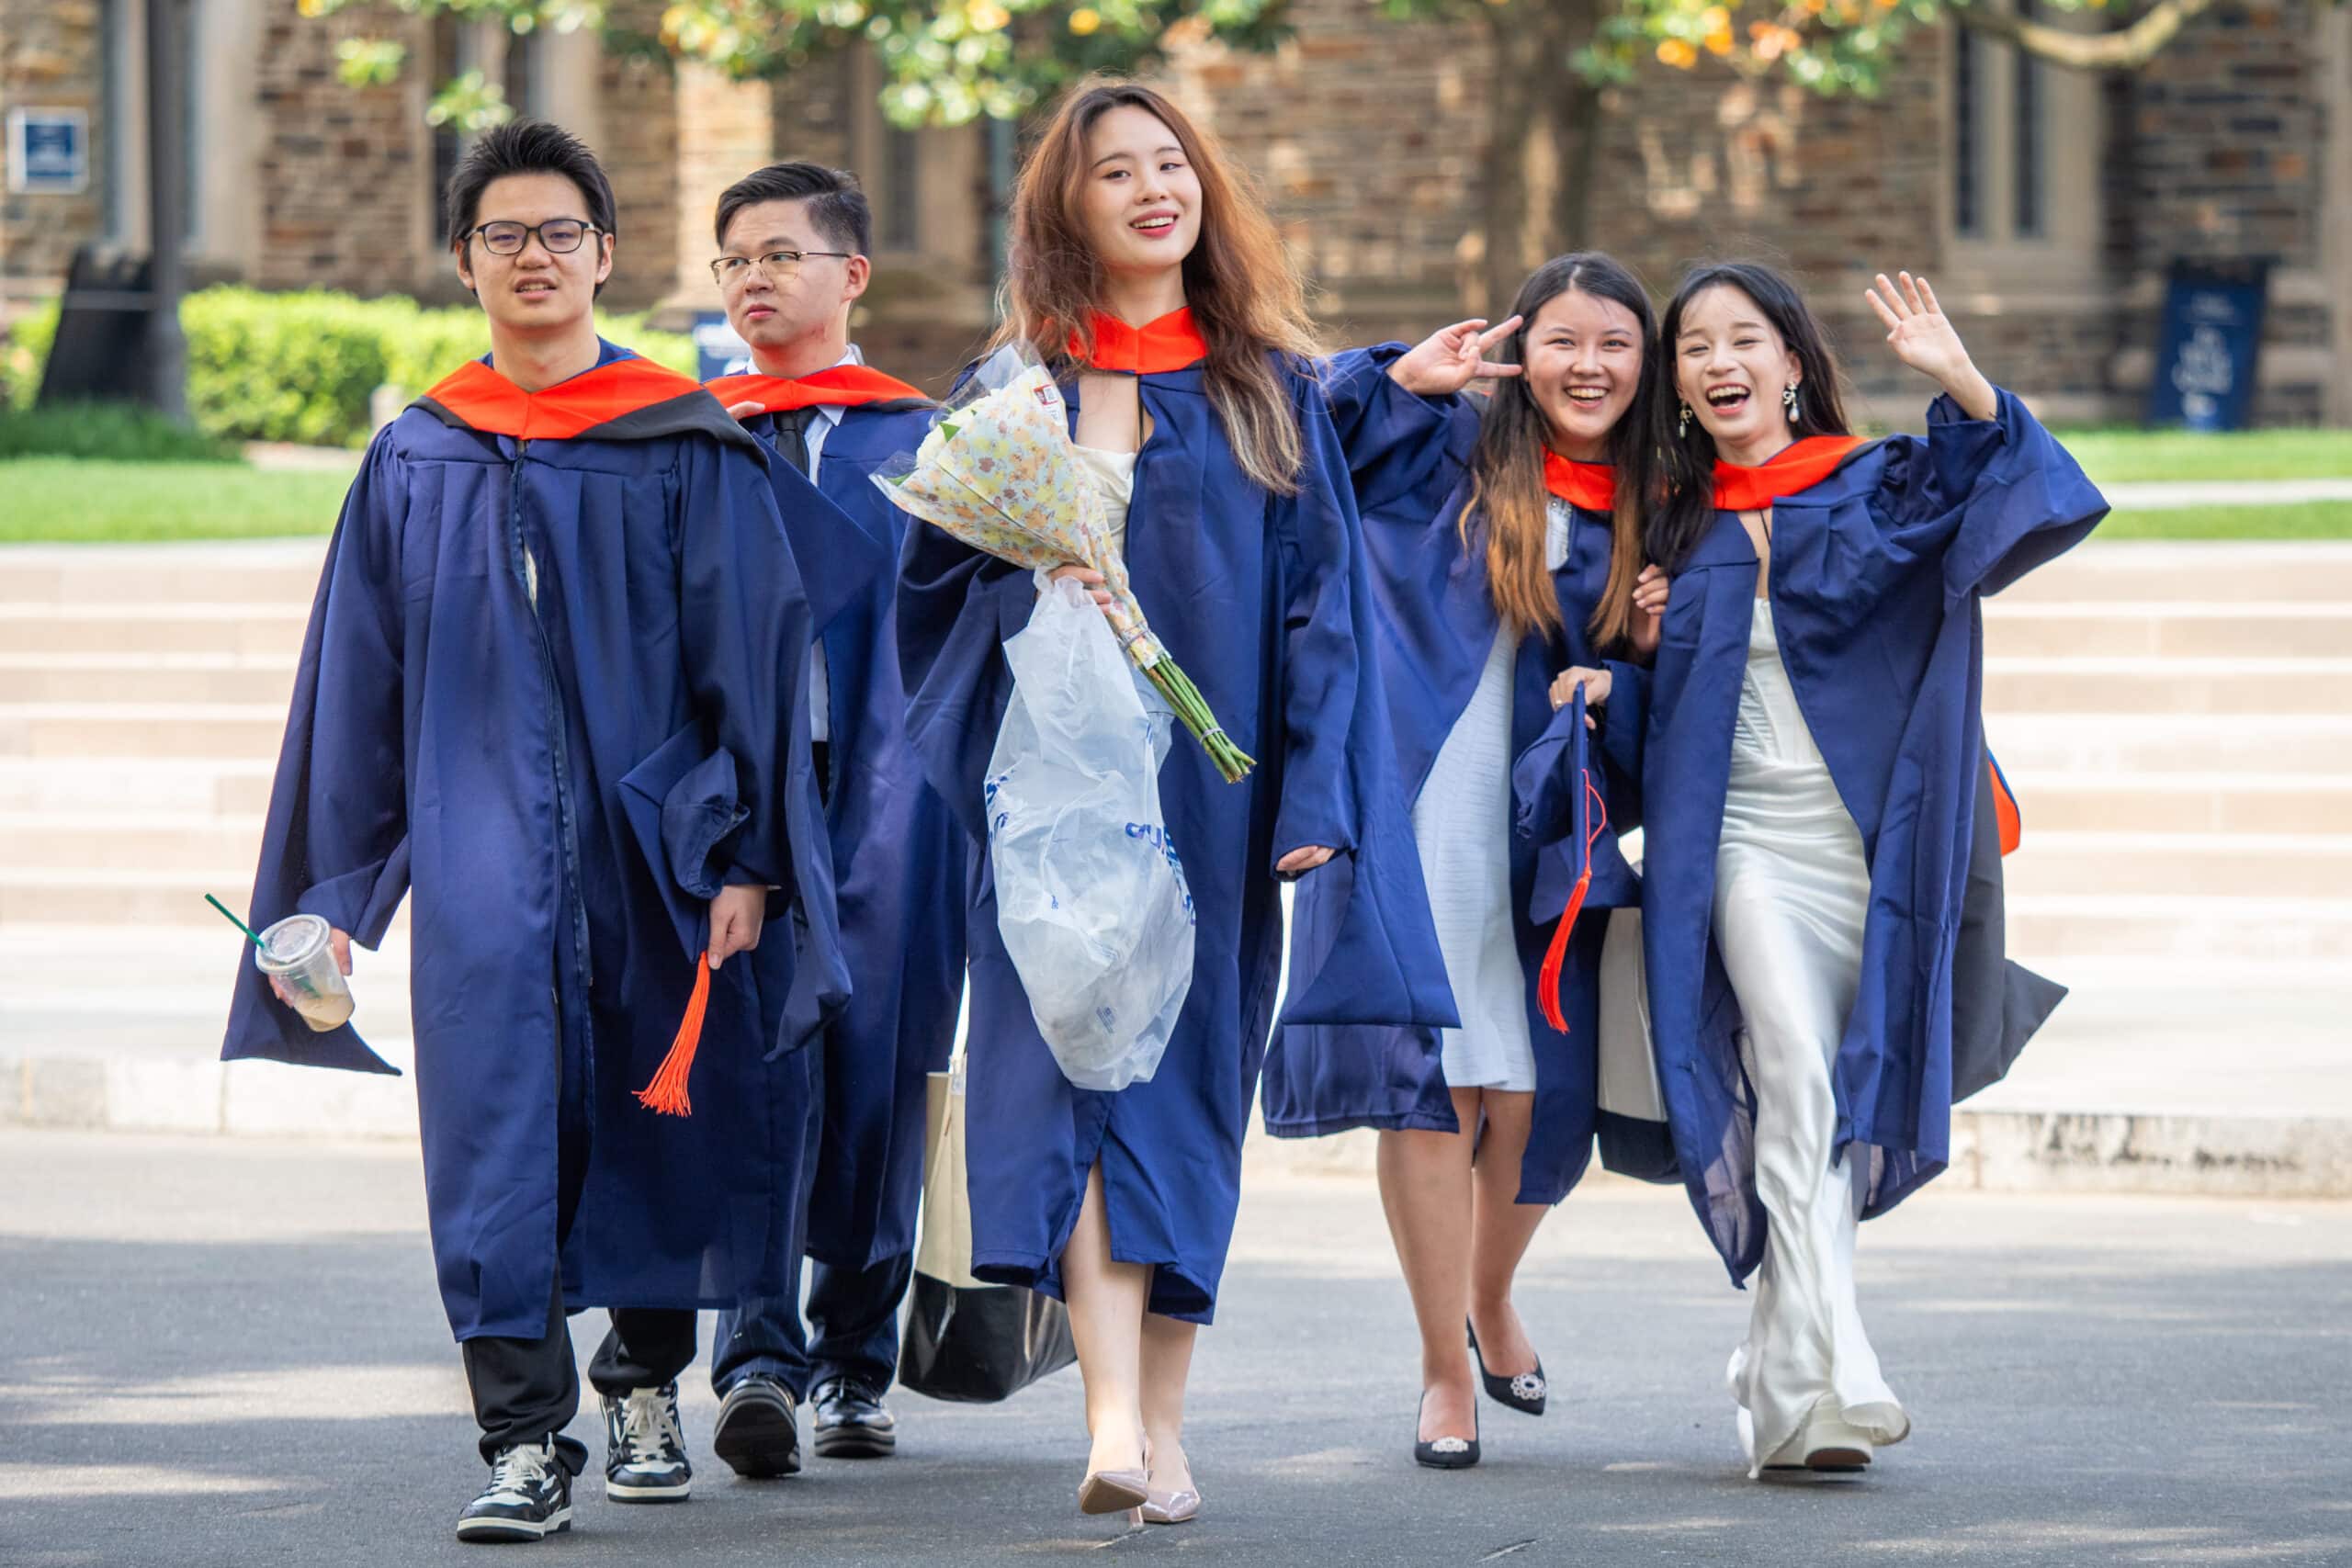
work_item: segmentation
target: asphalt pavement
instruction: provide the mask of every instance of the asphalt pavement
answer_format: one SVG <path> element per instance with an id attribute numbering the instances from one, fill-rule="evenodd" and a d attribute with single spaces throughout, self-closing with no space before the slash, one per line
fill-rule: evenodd
<path id="1" fill-rule="evenodd" d="M 2352 1563 L 2352 1202 L 1928 1192 L 1864 1230 L 1860 1271 L 1865 1317 L 1916 1432 L 1861 1480 L 1749 1483 L 1737 1455 L 1722 1371 L 1746 1315 L 1678 1192 L 1589 1184 L 1549 1220 L 1522 1271 L 1519 1303 L 1552 1378 L 1551 1413 L 1539 1420 L 1485 1405 L 1485 1464 L 1462 1474 L 1419 1471 L 1409 1461 L 1417 1363 L 1408 1308 L 1370 1182 L 1273 1173 L 1250 1185 L 1216 1325 L 1200 1342 L 1188 1438 L 1207 1506 L 1196 1524 L 1136 1531 L 1075 1511 L 1084 1445 L 1074 1371 L 993 1407 L 947 1406 L 899 1393 L 901 1453 L 888 1461 L 814 1461 L 797 1479 L 744 1483 L 708 1457 L 712 1399 L 698 1374 L 685 1391 L 697 1495 L 683 1507 L 617 1506 L 605 1500 L 595 1461 L 578 1490 L 574 1532 L 514 1552 L 544 1563 L 792 1564 L 1102 1562 L 1095 1552 L 1221 1564 L 1826 1564 Z M 435 1292 L 413 1146 L 0 1131 L 0 1564 L 479 1564 L 449 1530 L 481 1476 L 457 1359 Z M 587 1415 L 573 1426 L 601 1461 L 602 1436 Z M 578 1325 L 584 1352 L 603 1326 L 592 1314 Z"/>

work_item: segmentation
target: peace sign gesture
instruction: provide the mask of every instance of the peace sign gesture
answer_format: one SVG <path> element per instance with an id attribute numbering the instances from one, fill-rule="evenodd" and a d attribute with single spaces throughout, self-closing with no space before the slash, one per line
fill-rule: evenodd
<path id="1" fill-rule="evenodd" d="M 1973 365 L 1953 325 L 1943 312 L 1927 278 L 1901 272 L 1899 288 L 1883 273 L 1877 275 L 1875 288 L 1866 289 L 1866 298 L 1888 331 L 1887 341 L 1902 363 L 1934 378 L 1973 419 L 1989 420 L 1997 413 L 1997 394 Z"/>
<path id="2" fill-rule="evenodd" d="M 1390 366 L 1388 374 L 1402 388 L 1419 396 L 1433 397 L 1460 392 L 1474 379 L 1515 377 L 1524 373 L 1521 366 L 1487 360 L 1486 352 L 1518 330 L 1523 318 L 1515 316 L 1489 329 L 1483 318 L 1456 322 L 1424 340 Z"/>

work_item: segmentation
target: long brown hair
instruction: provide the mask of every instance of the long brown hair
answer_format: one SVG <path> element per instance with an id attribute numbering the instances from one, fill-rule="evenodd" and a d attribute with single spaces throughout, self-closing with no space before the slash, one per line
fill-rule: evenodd
<path id="1" fill-rule="evenodd" d="M 1464 550 L 1475 547 L 1475 529 L 1483 529 L 1491 596 L 1500 615 L 1517 636 L 1561 628 L 1562 622 L 1546 558 L 1548 495 L 1544 476 L 1548 423 L 1522 376 L 1501 381 L 1488 400 L 1471 462 L 1473 490 L 1459 524 Z M 1603 650 L 1628 639 L 1633 625 L 1633 589 L 1645 562 L 1644 525 L 1656 480 L 1651 411 L 1660 381 L 1654 315 L 1646 292 L 1628 268 L 1604 254 L 1585 251 L 1554 258 L 1529 276 L 1511 308 L 1523 323 L 1497 352 L 1498 359 L 1524 364 L 1526 337 L 1540 309 L 1556 297 L 1577 291 L 1621 305 L 1635 317 L 1644 358 L 1633 401 L 1608 437 L 1608 459 L 1616 473 L 1609 574 L 1588 629 Z"/>
<path id="2" fill-rule="evenodd" d="M 1220 147 L 1161 95 L 1132 82 L 1097 77 L 1077 84 L 1057 107 L 1023 167 L 1012 201 L 1009 258 L 997 344 L 1026 343 L 1060 374 L 1075 369 L 1067 341 L 1073 332 L 1092 351 L 1091 314 L 1102 303 L 1104 278 L 1100 258 L 1086 237 L 1080 202 L 1087 174 L 1086 138 L 1100 117 L 1116 107 L 1134 107 L 1156 117 L 1174 134 L 1202 188 L 1198 241 L 1182 264 L 1186 303 L 1209 349 L 1204 367 L 1205 389 L 1245 473 L 1265 490 L 1295 494 L 1304 451 L 1293 397 L 1272 355 L 1279 355 L 1303 372 L 1317 348 L 1301 278 L 1254 184 Z"/>

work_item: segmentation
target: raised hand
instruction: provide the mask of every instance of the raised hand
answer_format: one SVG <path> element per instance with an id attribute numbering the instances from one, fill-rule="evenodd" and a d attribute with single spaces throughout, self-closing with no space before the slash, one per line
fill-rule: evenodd
<path id="1" fill-rule="evenodd" d="M 1487 360 L 1487 350 L 1517 331 L 1522 319 L 1515 316 L 1489 329 L 1484 318 L 1464 321 L 1441 330 L 1409 350 L 1389 367 L 1388 375 L 1407 390 L 1424 397 L 1444 396 L 1463 390 L 1474 379 L 1516 377 L 1524 373 L 1521 366 Z"/>
<path id="2" fill-rule="evenodd" d="M 1997 413 L 1997 394 L 1973 365 L 1955 328 L 1942 311 L 1928 280 L 1902 271 L 1899 287 L 1883 273 L 1877 275 L 1876 287 L 1866 290 L 1866 298 L 1888 331 L 1887 341 L 1902 363 L 1935 379 L 1973 419 L 1989 420 Z"/>

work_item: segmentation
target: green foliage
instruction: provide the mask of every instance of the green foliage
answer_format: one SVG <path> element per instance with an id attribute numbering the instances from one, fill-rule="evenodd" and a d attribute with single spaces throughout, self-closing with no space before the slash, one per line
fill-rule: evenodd
<path id="1" fill-rule="evenodd" d="M 58 307 L 53 302 L 38 308 L 18 318 L 0 341 L 0 411 L 30 409 L 36 398 L 58 321 Z"/>
<path id="2" fill-rule="evenodd" d="M 370 432 L 370 398 L 377 386 L 390 384 L 411 398 L 490 347 L 487 320 L 475 307 L 424 308 L 401 296 L 366 300 L 322 289 L 277 294 L 226 286 L 198 292 L 185 299 L 180 318 L 187 342 L 189 411 L 198 430 L 216 439 L 274 441 L 322 446 L 363 446 Z M 30 408 L 55 330 L 57 309 L 52 304 L 19 321 L 0 351 L 0 389 L 9 408 Z M 690 336 L 646 330 L 642 317 L 611 316 L 599 321 L 605 336 L 690 375 L 698 362 Z"/>
<path id="3" fill-rule="evenodd" d="M 503 20 L 518 32 L 594 26 L 618 53 L 695 60 L 745 78 L 781 76 L 852 45 L 869 45 L 885 71 L 881 107 L 898 124 L 955 125 L 980 118 L 1014 118 L 1066 83 L 1091 71 L 1144 69 L 1179 41 L 1215 37 L 1236 48 L 1265 50 L 1289 35 L 1283 0 L 676 0 L 661 11 L 657 33 L 638 33 L 614 23 L 603 0 L 401 0 L 401 11 Z M 340 74 L 353 85 L 387 84 L 402 69 L 403 52 L 396 42 L 369 37 L 345 44 Z M 439 85 L 435 112 L 458 118 L 484 95 L 462 80 Z M 351 0 L 300 0 L 304 15 L 328 15 Z"/>
<path id="4" fill-rule="evenodd" d="M 881 106 L 900 125 L 964 123 L 980 117 L 1016 118 L 1062 85 L 1091 71 L 1146 70 L 1178 42 L 1213 38 L 1239 50 L 1268 50 L 1290 34 L 1286 0 L 672 0 L 659 12 L 658 33 L 634 32 L 613 22 L 605 0 L 397 0 L 401 12 L 503 21 L 515 31 L 595 27 L 616 53 L 693 60 L 745 78 L 786 74 L 851 45 L 869 45 L 885 70 Z M 1601 81 L 1624 81 L 1647 60 L 1687 70 L 1710 58 L 1747 75 L 1780 74 L 1820 92 L 1876 93 L 1884 69 L 1915 28 L 1989 7 L 1992 0 L 1367 0 L 1367 15 L 1413 20 L 1484 15 L 1506 19 L 1511 7 L 1590 6 L 1595 41 L 1557 65 Z M 2181 20 L 2212 0 L 2044 0 L 2044 11 L 2165 23 L 2145 42 L 2148 51 L 2164 47 Z M 401 45 L 370 37 L 343 44 L 343 77 L 353 84 L 390 82 L 403 67 Z M 465 124 L 468 114 L 504 116 L 505 104 L 475 77 L 442 85 L 435 112 Z M 332 15 L 356 0 L 298 0 L 304 15 Z M 2107 64 L 2138 64 L 2144 52 Z"/>
<path id="5" fill-rule="evenodd" d="M 0 459 L 33 457 L 52 457 L 130 462 L 233 462 L 236 455 L 219 440 L 175 423 L 145 408 L 130 404 L 93 402 L 38 410 L 0 412 Z"/>

